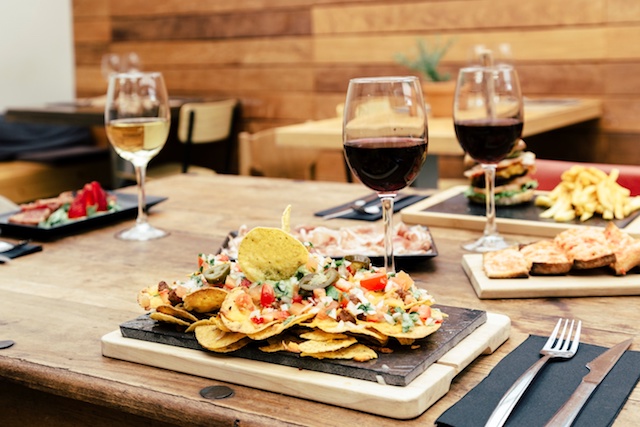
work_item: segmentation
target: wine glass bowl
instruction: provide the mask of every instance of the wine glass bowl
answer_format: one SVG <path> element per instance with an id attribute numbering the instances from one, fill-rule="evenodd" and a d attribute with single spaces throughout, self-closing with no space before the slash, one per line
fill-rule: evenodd
<path id="1" fill-rule="evenodd" d="M 407 77 L 382 77 L 360 78 L 350 80 L 343 114 L 343 143 L 345 157 L 352 173 L 366 186 L 377 192 L 381 200 L 385 233 L 385 269 L 389 274 L 395 271 L 392 236 L 393 232 L 393 201 L 398 191 L 411 184 L 417 177 L 426 159 L 428 142 L 427 127 L 427 117 L 419 81 L 415 76 Z"/>
<path id="2" fill-rule="evenodd" d="M 463 245 L 466 250 L 480 252 L 502 249 L 513 245 L 499 234 L 495 222 L 495 177 L 496 165 L 509 154 L 522 134 L 523 122 L 523 102 L 517 74 L 513 67 L 505 65 L 493 66 L 489 65 L 463 68 L 459 72 L 454 103 L 454 125 L 456 136 L 461 146 L 470 157 L 482 166 L 485 176 L 485 199 L 487 220 L 483 236 L 479 239 Z"/>
<path id="3" fill-rule="evenodd" d="M 114 150 L 119 156 L 133 164 L 138 188 L 138 213 L 135 226 L 120 232 L 115 236 L 124 240 L 149 240 L 167 236 L 167 232 L 151 226 L 147 220 L 145 191 L 144 187 L 147 163 L 163 148 L 168 136 L 170 125 L 170 112 L 168 96 L 162 74 L 155 72 L 136 72 L 132 73 L 114 73 L 110 74 L 105 111 L 105 124 L 107 136 Z"/>

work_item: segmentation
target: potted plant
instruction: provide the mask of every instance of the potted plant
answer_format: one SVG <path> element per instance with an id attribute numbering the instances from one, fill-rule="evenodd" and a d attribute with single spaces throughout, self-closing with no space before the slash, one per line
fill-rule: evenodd
<path id="1" fill-rule="evenodd" d="M 396 61 L 410 69 L 418 72 L 424 79 L 422 84 L 425 100 L 430 105 L 431 113 L 434 117 L 451 117 L 455 90 L 455 81 L 451 79 L 451 74 L 442 72 L 439 68 L 440 62 L 453 43 L 452 38 L 445 42 L 437 41 L 429 45 L 423 40 L 418 39 L 417 44 L 418 53 L 414 60 L 400 53 L 395 56 Z"/>

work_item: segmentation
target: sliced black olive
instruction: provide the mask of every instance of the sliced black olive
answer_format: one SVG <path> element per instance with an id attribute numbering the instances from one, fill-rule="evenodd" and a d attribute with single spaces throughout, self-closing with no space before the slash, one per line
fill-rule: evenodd
<path id="1" fill-rule="evenodd" d="M 301 289 L 309 291 L 321 288 L 325 288 L 331 285 L 337 281 L 339 277 L 339 272 L 332 268 L 323 272 L 313 273 L 305 275 L 302 279 L 300 279 L 299 285 Z"/>
<path id="2" fill-rule="evenodd" d="M 371 261 L 369 257 L 362 255 L 345 255 L 344 259 L 351 262 L 351 267 L 352 265 L 353 270 L 357 271 L 363 269 L 370 269 L 371 265 Z"/>
<path id="3" fill-rule="evenodd" d="M 203 274 L 206 280 L 210 284 L 222 284 L 225 282 L 226 278 L 230 272 L 230 264 L 225 263 L 223 264 L 217 264 L 204 271 Z"/>

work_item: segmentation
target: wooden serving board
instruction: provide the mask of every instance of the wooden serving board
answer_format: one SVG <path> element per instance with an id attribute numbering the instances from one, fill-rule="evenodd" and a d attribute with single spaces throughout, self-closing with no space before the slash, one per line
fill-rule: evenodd
<path id="1" fill-rule="evenodd" d="M 486 322 L 476 329 L 450 349 L 406 386 L 397 386 L 322 372 L 209 352 L 195 349 L 124 337 L 119 329 L 101 337 L 102 352 L 104 356 L 157 367 L 275 392 L 398 419 L 409 419 L 421 414 L 447 392 L 454 377 L 480 355 L 493 353 L 510 335 L 510 319 L 502 314 L 486 313 Z"/>
<path id="2" fill-rule="evenodd" d="M 515 298 L 560 297 L 613 296 L 640 295 L 640 274 L 630 273 L 624 276 L 616 276 L 606 268 L 592 270 L 574 271 L 567 275 L 559 276 L 531 276 L 527 278 L 509 279 L 490 279 L 485 275 L 482 265 L 482 254 L 464 254 L 462 261 L 462 266 L 479 298 L 484 299 Z"/>
<path id="3" fill-rule="evenodd" d="M 428 226 L 440 226 L 482 231 L 486 222 L 485 209 L 484 205 L 473 204 L 469 202 L 463 194 L 468 187 L 463 185 L 454 187 L 435 194 L 428 198 L 408 207 L 404 208 L 401 212 L 402 221 L 411 224 L 420 224 Z M 543 210 L 531 203 L 508 207 L 496 206 L 496 222 L 499 232 L 504 233 L 522 234 L 545 237 L 553 237 L 562 231 L 571 228 L 587 226 L 596 226 L 605 227 L 608 221 L 598 217 L 582 222 L 575 220 L 571 222 L 556 222 L 551 219 L 543 219 L 538 216 Z M 631 234 L 640 234 L 640 212 L 638 212 L 623 220 L 614 221 L 619 228 Z"/>

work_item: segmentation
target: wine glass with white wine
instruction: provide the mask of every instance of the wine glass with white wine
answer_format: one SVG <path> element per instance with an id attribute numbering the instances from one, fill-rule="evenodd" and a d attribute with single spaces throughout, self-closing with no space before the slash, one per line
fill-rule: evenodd
<path id="1" fill-rule="evenodd" d="M 125 240 L 145 241 L 166 236 L 168 232 L 149 225 L 147 218 L 145 191 L 144 187 L 147 164 L 163 147 L 167 139 L 170 126 L 170 111 L 167 91 L 162 74 L 158 72 L 134 72 L 132 73 L 115 73 L 110 75 L 105 112 L 105 123 L 108 139 L 118 155 L 133 164 L 138 188 L 138 212 L 135 226 L 117 233 L 116 237 Z"/>

